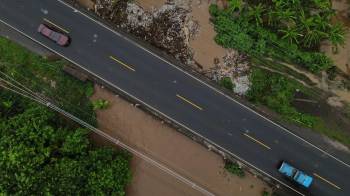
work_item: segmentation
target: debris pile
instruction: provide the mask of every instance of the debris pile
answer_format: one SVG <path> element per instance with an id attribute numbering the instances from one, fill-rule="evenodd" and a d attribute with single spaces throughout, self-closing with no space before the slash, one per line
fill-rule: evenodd
<path id="1" fill-rule="evenodd" d="M 190 11 L 189 1 L 179 0 L 168 0 L 163 6 L 156 10 L 146 11 L 141 7 L 135 3 L 124 0 L 114 1 L 116 0 L 97 0 L 94 9 L 96 14 L 105 19 L 107 19 L 118 27 L 120 27 L 138 37 L 165 51 L 176 58 L 187 64 L 192 64 L 193 54 L 189 46 L 189 40 L 192 39 L 198 30 L 198 23 L 193 20 Z"/>
<path id="2" fill-rule="evenodd" d="M 125 21 L 127 16 L 125 12 L 127 5 L 127 1 L 129 0 L 95 0 L 94 11 L 95 13 L 103 19 L 107 20 L 118 26 Z"/>
<path id="3" fill-rule="evenodd" d="M 250 84 L 249 77 L 249 71 L 250 69 L 248 61 L 246 56 L 239 53 L 238 51 L 234 50 L 229 50 L 226 55 L 222 58 L 222 62 L 218 59 L 215 60 L 215 67 L 211 70 L 210 75 L 212 79 L 216 81 L 220 81 L 221 79 L 226 77 L 231 79 L 232 83 L 234 84 L 234 88 L 233 91 L 238 94 L 241 95 L 245 95 L 245 94 L 249 89 Z"/>

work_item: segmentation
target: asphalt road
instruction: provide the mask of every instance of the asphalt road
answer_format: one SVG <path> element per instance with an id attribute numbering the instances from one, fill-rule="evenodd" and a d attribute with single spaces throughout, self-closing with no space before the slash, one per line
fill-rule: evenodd
<path id="1" fill-rule="evenodd" d="M 0 0 L 0 21 L 20 31 L 29 37 L 56 52 L 107 82 L 116 88 L 125 92 L 171 119 L 175 122 L 189 129 L 242 160 L 253 167 L 276 179 L 286 186 L 301 194 L 321 196 L 350 195 L 350 169 L 349 165 L 330 155 L 261 116 L 172 65 L 135 44 L 101 25 L 79 12 L 56 0 Z M 286 160 L 315 178 L 311 188 L 306 191 L 292 183 L 277 172 L 277 164 L 282 160 Z M 73 41 L 68 48 L 60 47 L 54 43 L 37 33 L 38 24 L 43 23 L 52 23 L 62 30 L 68 32 Z"/>

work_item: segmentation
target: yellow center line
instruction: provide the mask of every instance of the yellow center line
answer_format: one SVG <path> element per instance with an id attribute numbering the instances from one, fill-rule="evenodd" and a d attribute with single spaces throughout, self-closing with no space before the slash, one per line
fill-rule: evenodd
<path id="1" fill-rule="evenodd" d="M 334 187 L 340 190 L 341 190 L 341 188 L 328 180 L 315 173 L 313 173 L 313 175 L 322 180 Z"/>
<path id="2" fill-rule="evenodd" d="M 176 96 L 187 103 L 200 110 L 203 110 L 203 108 L 190 101 L 182 96 L 178 94 L 176 94 Z"/>
<path id="3" fill-rule="evenodd" d="M 63 28 L 58 25 L 57 25 L 51 21 L 45 18 L 43 18 L 44 21 L 51 24 L 52 25 L 59 29 L 68 34 L 69 32 L 69 31 Z"/>
<path id="4" fill-rule="evenodd" d="M 271 148 L 267 145 L 260 141 L 249 135 L 245 133 L 244 132 L 244 136 L 248 137 L 248 138 L 257 143 L 270 150 Z"/>
<path id="5" fill-rule="evenodd" d="M 135 69 L 128 65 L 124 63 L 116 58 L 112 56 L 108 57 L 113 60 L 122 65 L 128 69 L 132 71 L 135 71 Z"/>

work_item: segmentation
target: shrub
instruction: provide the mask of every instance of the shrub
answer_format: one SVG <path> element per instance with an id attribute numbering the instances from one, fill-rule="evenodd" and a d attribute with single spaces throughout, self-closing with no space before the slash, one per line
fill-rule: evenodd
<path id="1" fill-rule="evenodd" d="M 219 81 L 219 85 L 227 89 L 232 91 L 234 87 L 234 84 L 232 82 L 230 77 L 224 77 Z"/>
<path id="2" fill-rule="evenodd" d="M 94 100 L 92 103 L 94 111 L 95 110 L 101 109 L 105 109 L 109 106 L 109 102 L 106 100 L 100 99 L 96 99 L 98 100 Z"/>
<path id="3" fill-rule="evenodd" d="M 245 175 L 245 174 L 242 168 L 236 163 L 230 162 L 226 162 L 225 165 L 225 169 L 231 173 L 240 177 L 244 177 Z"/>
<path id="4" fill-rule="evenodd" d="M 89 82 L 86 88 L 85 93 L 86 97 L 91 97 L 92 96 L 94 92 L 94 88 L 93 83 Z"/>
<path id="5" fill-rule="evenodd" d="M 269 196 L 270 194 L 268 191 L 264 190 L 263 189 L 262 196 Z"/>
<path id="6" fill-rule="evenodd" d="M 209 7 L 209 13 L 213 16 L 215 17 L 218 16 L 219 12 L 219 9 L 217 5 L 215 4 L 211 4 Z"/>

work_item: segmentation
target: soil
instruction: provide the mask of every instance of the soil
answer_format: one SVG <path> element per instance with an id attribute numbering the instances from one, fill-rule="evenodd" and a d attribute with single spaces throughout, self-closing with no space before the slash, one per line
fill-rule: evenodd
<path id="1" fill-rule="evenodd" d="M 222 157 L 214 153 L 209 151 L 201 145 L 193 141 L 157 119 L 106 90 L 96 86 L 92 99 L 104 99 L 110 102 L 110 107 L 104 110 L 97 111 L 97 118 L 100 129 L 128 144 L 159 161 L 213 193 L 217 195 L 240 195 L 244 196 L 249 195 L 260 195 L 264 188 L 268 187 L 266 183 L 248 173 L 244 178 L 240 178 L 229 173 L 224 169 L 224 163 Z M 200 195 L 200 193 L 158 169 L 148 164 L 144 161 L 134 157 L 132 162 L 133 180 L 127 190 L 127 195 L 135 196 L 142 195 Z"/>
<path id="2" fill-rule="evenodd" d="M 136 0 L 137 4 L 139 5 L 143 8 L 148 11 L 151 11 L 153 9 L 157 9 L 161 7 L 166 1 L 167 0 Z"/>
<path id="3" fill-rule="evenodd" d="M 198 33 L 194 39 L 190 41 L 190 46 L 194 52 L 194 60 L 202 66 L 204 70 L 208 70 L 214 67 L 214 58 L 222 58 L 227 52 L 224 48 L 215 43 L 214 38 L 216 33 L 212 24 L 210 21 L 210 14 L 209 12 L 210 0 L 192 0 L 192 13 L 194 20 L 198 22 L 200 28 Z"/>

